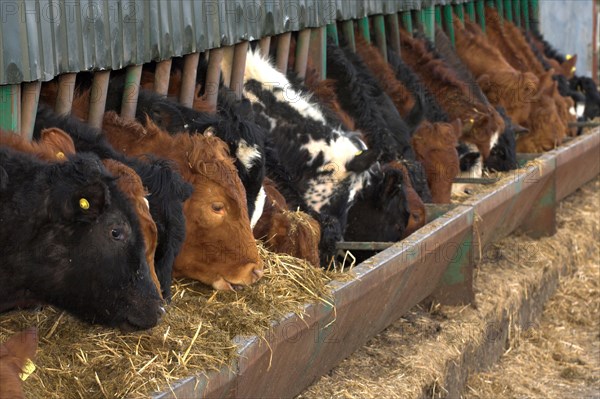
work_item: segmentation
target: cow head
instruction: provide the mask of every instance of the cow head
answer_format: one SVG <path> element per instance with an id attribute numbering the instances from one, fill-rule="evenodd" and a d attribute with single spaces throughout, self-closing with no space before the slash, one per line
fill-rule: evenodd
<path id="1" fill-rule="evenodd" d="M 138 220 L 130 203 L 118 189 L 114 181 L 97 158 L 85 154 L 72 156 L 68 162 L 53 165 L 48 177 L 49 193 L 46 203 L 46 213 L 53 226 L 39 239 L 40 247 L 49 263 L 58 266 L 40 269 L 39 279 L 43 282 L 43 289 L 35 293 L 45 302 L 57 305 L 88 321 L 119 327 L 127 330 L 150 328 L 157 324 L 162 313 L 160 296 L 151 279 L 144 252 L 145 248 Z"/>
<path id="2" fill-rule="evenodd" d="M 38 341 L 37 330 L 34 328 L 30 328 L 14 335 L 5 342 L 0 345 L 0 398 L 25 399 L 22 387 L 22 375 L 24 380 L 29 363 L 34 360 L 37 349 Z"/>
<path id="3" fill-rule="evenodd" d="M 503 118 L 505 127 L 496 144 L 492 148 L 489 157 L 484 160 L 484 165 L 486 169 L 494 171 L 509 171 L 517 168 L 516 151 L 516 136 L 528 131 L 527 129 L 517 124 L 513 124 L 502 107 L 498 107 L 497 110 L 499 115 Z"/>

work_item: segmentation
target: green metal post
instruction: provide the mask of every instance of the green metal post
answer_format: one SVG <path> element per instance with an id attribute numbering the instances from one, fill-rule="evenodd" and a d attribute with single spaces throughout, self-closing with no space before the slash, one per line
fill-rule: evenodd
<path id="1" fill-rule="evenodd" d="M 442 19 L 442 14 L 440 6 L 438 5 L 439 6 L 435 6 L 435 13 L 436 25 L 441 28 L 443 28 Z"/>
<path id="2" fill-rule="evenodd" d="M 0 128 L 9 131 L 20 132 L 20 126 L 19 126 L 21 118 L 19 114 L 20 108 L 20 85 L 16 84 L 17 85 L 4 85 L 0 86 Z"/>
<path id="3" fill-rule="evenodd" d="M 461 3 L 459 4 L 454 4 L 453 8 L 455 13 L 463 25 L 464 25 L 464 11 L 463 4 Z"/>
<path id="4" fill-rule="evenodd" d="M 361 35 L 366 41 L 370 43 L 371 41 L 368 17 L 363 17 L 358 21 L 359 31 Z"/>
<path id="5" fill-rule="evenodd" d="M 521 7 L 520 0 L 514 0 L 513 3 L 513 10 L 514 22 L 518 27 L 522 26 L 521 23 Z"/>
<path id="6" fill-rule="evenodd" d="M 38 81 L 24 83 L 22 84 L 21 93 L 21 126 L 20 130 L 23 137 L 31 141 L 33 135 L 34 127 L 38 106 L 39 98 L 41 87 L 41 82 Z"/>
<path id="7" fill-rule="evenodd" d="M 447 34 L 453 46 L 455 46 L 455 38 L 453 26 L 453 21 L 452 5 L 444 5 L 443 7 L 444 27 Z"/>
<path id="8" fill-rule="evenodd" d="M 412 20 L 412 16 L 411 11 L 402 11 L 402 24 L 405 30 L 412 36 L 413 29 Z"/>
<path id="9" fill-rule="evenodd" d="M 354 53 L 356 51 L 354 33 L 354 21 L 352 20 L 347 20 L 342 22 L 342 30 L 345 38 L 348 44 L 351 48 Z"/>
<path id="10" fill-rule="evenodd" d="M 468 16 L 471 21 L 474 22 L 476 21 L 475 2 L 473 1 L 468 1 L 470 2 L 466 3 L 467 13 Z"/>
<path id="11" fill-rule="evenodd" d="M 531 29 L 535 31 L 539 31 L 539 0 L 530 0 L 531 9 L 530 12 Z"/>
<path id="12" fill-rule="evenodd" d="M 522 26 L 528 31 L 530 30 L 529 11 L 529 4 L 528 0 L 521 0 L 521 4 L 522 22 Z"/>
<path id="13" fill-rule="evenodd" d="M 485 13 L 484 0 L 476 0 L 476 4 L 477 20 L 478 24 L 480 25 L 483 32 L 485 33 L 486 29 L 485 22 Z"/>
<path id="14" fill-rule="evenodd" d="M 392 49 L 399 55 L 401 51 L 400 39 L 399 32 L 399 14 L 391 14 L 386 16 L 387 30 L 386 28 L 387 36 L 388 40 Z"/>
<path id="15" fill-rule="evenodd" d="M 334 23 L 327 25 L 327 37 L 333 40 L 334 40 L 335 44 L 339 46 L 339 38 L 338 36 L 337 25 Z"/>
<path id="16" fill-rule="evenodd" d="M 433 42 L 435 41 L 435 6 L 426 7 L 421 10 L 421 13 L 425 35 Z"/>
<path id="17" fill-rule="evenodd" d="M 504 2 L 504 15 L 507 20 L 511 22 L 513 22 L 512 4 L 512 0 L 503 0 Z M 500 16 L 502 13 L 501 14 L 499 9 Z"/>
<path id="18" fill-rule="evenodd" d="M 387 48 L 385 26 L 385 21 L 383 15 L 376 15 L 373 19 L 374 30 L 375 34 L 375 42 L 382 55 L 387 63 Z"/>
<path id="19" fill-rule="evenodd" d="M 496 5 L 498 13 L 500 16 L 500 22 L 501 24 L 504 19 L 505 12 L 504 7 L 504 0 L 496 0 Z M 511 0 L 507 0 L 509 1 Z"/>

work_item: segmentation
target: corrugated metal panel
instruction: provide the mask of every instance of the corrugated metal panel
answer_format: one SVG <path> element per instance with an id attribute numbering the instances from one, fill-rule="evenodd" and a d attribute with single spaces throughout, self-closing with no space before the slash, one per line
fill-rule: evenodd
<path id="1" fill-rule="evenodd" d="M 89 70 L 119 69 L 129 65 L 164 59 L 279 33 L 326 25 L 336 20 L 352 19 L 377 14 L 389 14 L 404 10 L 419 8 L 458 0 L 229 0 L 225 1 L 207 0 L 22 0 L 0 3 L 0 84 L 11 84 L 37 80 L 46 81 L 61 73 Z"/>

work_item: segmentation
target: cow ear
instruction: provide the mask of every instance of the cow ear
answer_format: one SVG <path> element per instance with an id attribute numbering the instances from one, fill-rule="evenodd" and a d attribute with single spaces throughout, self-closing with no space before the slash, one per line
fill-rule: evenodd
<path id="1" fill-rule="evenodd" d="M 101 215 L 109 204 L 110 196 L 108 187 L 104 182 L 98 181 L 98 182 L 88 185 L 77 190 L 71 197 L 71 203 L 70 205 L 73 210 L 73 218 L 78 221 L 85 221 L 89 222 L 94 221 Z"/>
<path id="2" fill-rule="evenodd" d="M 577 55 L 575 55 L 571 56 L 567 55 L 567 59 L 561 64 L 561 68 L 563 75 L 564 75 L 568 78 L 572 77 L 574 74 L 576 70 L 577 59 Z"/>
<path id="3" fill-rule="evenodd" d="M 377 151 L 367 149 L 358 153 L 353 159 L 346 163 L 346 169 L 350 172 L 360 173 L 367 170 L 377 161 L 378 155 Z"/>
<path id="4" fill-rule="evenodd" d="M 73 140 L 66 132 L 58 128 L 49 128 L 41 131 L 40 142 L 44 144 L 52 150 L 58 160 L 65 160 L 67 155 L 73 154 L 76 152 Z"/>

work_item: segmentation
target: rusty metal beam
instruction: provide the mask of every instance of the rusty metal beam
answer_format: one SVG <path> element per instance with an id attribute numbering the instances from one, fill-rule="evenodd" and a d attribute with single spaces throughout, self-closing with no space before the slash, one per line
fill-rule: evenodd
<path id="1" fill-rule="evenodd" d="M 296 47 L 295 63 L 294 68 L 295 72 L 297 73 L 299 78 L 304 79 L 306 75 L 306 71 L 309 52 L 310 44 L 310 39 L 311 29 L 305 29 L 300 31 L 298 35 L 298 39 Z"/>
<path id="2" fill-rule="evenodd" d="M 127 68 L 126 78 L 121 109 L 121 116 L 126 119 L 134 119 L 137 107 L 137 101 L 139 93 L 141 73 L 142 71 L 142 65 L 135 65 Z"/>
<path id="3" fill-rule="evenodd" d="M 191 53 L 184 56 L 184 67 L 182 75 L 181 89 L 179 97 L 179 102 L 184 105 L 191 108 L 192 107 L 195 93 L 196 81 L 200 53 Z"/>
<path id="4" fill-rule="evenodd" d="M 309 52 L 312 61 L 315 66 L 318 75 L 320 80 L 326 79 L 326 29 L 327 28 L 323 27 L 311 29 Z"/>
<path id="5" fill-rule="evenodd" d="M 277 36 L 277 42 L 276 67 L 279 71 L 285 74 L 287 72 L 289 52 L 291 37 L 291 32 L 287 32 Z"/>
<path id="6" fill-rule="evenodd" d="M 90 105 L 88 117 L 88 123 L 92 126 L 99 128 L 101 128 L 106 103 L 108 88 L 110 77 L 110 71 L 98 71 L 94 73 L 90 97 Z"/>
<path id="7" fill-rule="evenodd" d="M 55 107 L 55 112 L 59 114 L 70 114 L 72 106 L 75 85 L 76 75 L 75 73 L 68 73 L 59 76 L 58 83 L 58 90 L 56 102 Z"/>
<path id="8" fill-rule="evenodd" d="M 212 109 L 216 110 L 218 95 L 219 85 L 221 74 L 221 63 L 223 59 L 223 50 L 220 48 L 216 48 L 209 51 L 209 56 L 207 73 L 205 87 L 205 100 L 211 105 Z"/>
<path id="9" fill-rule="evenodd" d="M 26 139 L 31 140 L 32 138 L 38 106 L 41 87 L 41 81 L 37 81 L 35 82 L 22 83 L 21 106 L 21 136 L 25 137 Z"/>
<path id="10" fill-rule="evenodd" d="M 269 55 L 271 39 L 271 36 L 268 36 L 261 38 L 259 42 L 259 48 L 260 54 L 264 57 L 268 57 Z"/>
<path id="11" fill-rule="evenodd" d="M 154 78 L 154 85 L 153 90 L 157 93 L 163 95 L 167 95 L 169 86 L 170 74 L 172 60 L 168 59 L 157 63 Z"/>
<path id="12" fill-rule="evenodd" d="M 248 51 L 249 42 L 245 41 L 247 42 L 242 42 L 235 45 L 234 52 L 231 74 L 230 88 L 234 91 L 237 99 L 241 99 L 243 90 L 244 80 L 244 75 L 246 60 L 247 51 Z"/>

